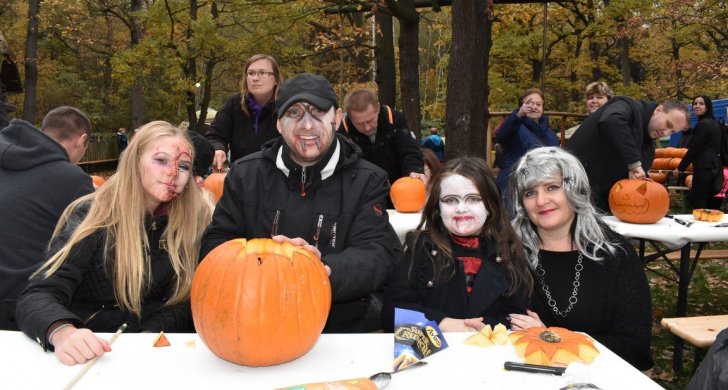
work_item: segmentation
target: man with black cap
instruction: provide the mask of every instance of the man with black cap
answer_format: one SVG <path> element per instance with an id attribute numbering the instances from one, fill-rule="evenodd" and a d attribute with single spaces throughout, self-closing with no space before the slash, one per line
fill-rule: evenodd
<path id="1" fill-rule="evenodd" d="M 233 163 L 225 181 L 225 190 L 216 207 L 212 222 L 203 236 L 201 258 L 218 245 L 233 238 L 261 238 L 274 236 L 279 241 L 286 240 L 320 254 L 330 277 L 332 292 L 332 306 L 324 332 L 341 333 L 365 331 L 365 315 L 370 303 L 370 295 L 384 284 L 395 258 L 395 249 L 400 243 L 389 227 L 386 200 L 389 188 L 386 173 L 375 165 L 360 158 L 360 149 L 345 137 L 335 133 L 341 122 L 341 111 L 338 107 L 334 90 L 326 79 L 317 75 L 304 73 L 287 80 L 280 86 L 276 102 L 278 130 L 282 136 L 266 143 L 260 151 L 237 160 Z"/>

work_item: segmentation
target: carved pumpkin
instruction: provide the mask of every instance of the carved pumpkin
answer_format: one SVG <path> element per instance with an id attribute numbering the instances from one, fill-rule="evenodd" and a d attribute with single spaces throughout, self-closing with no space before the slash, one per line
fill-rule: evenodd
<path id="1" fill-rule="evenodd" d="M 191 306 L 195 327 L 201 339 L 214 354 L 223 359 L 238 364 L 249 366 L 267 366 L 284 363 L 302 356 L 312 348 L 323 330 L 331 306 L 331 286 L 323 264 L 313 253 L 288 243 L 277 243 L 270 239 L 234 239 L 219 246 L 209 253 L 196 270 L 191 289 Z"/>
<path id="2" fill-rule="evenodd" d="M 426 188 L 424 183 L 421 179 L 406 177 L 402 177 L 394 182 L 391 187 L 390 194 L 391 199 L 394 206 L 397 211 L 405 213 L 412 212 L 418 212 L 422 210 L 426 201 Z"/>
<path id="3" fill-rule="evenodd" d="M 666 173 L 656 172 L 650 172 L 649 174 L 649 178 L 658 183 L 664 184 L 667 180 L 667 175 Z"/>
<path id="4" fill-rule="evenodd" d="M 612 214 L 619 219 L 626 222 L 641 224 L 649 224 L 657 222 L 665 216 L 669 209 L 669 195 L 665 187 L 660 184 L 648 180 L 624 179 L 617 182 L 610 191 L 608 201 Z"/>
<path id="5" fill-rule="evenodd" d="M 590 364 L 599 353 L 594 344 L 593 340 L 584 334 L 576 333 L 564 328 L 556 327 L 542 328 L 542 327 L 515 331 L 510 334 L 509 338 L 519 356 L 525 359 L 525 363 L 553 366 L 565 366 L 574 361 Z"/>
<path id="6" fill-rule="evenodd" d="M 95 175 L 91 175 L 92 182 L 94 186 L 95 189 L 97 189 L 102 186 L 105 182 L 106 181 L 103 177 Z"/>
<path id="7" fill-rule="evenodd" d="M 204 188 L 209 191 L 212 195 L 216 204 L 222 195 L 224 187 L 224 181 L 227 173 L 211 173 L 204 181 Z"/>

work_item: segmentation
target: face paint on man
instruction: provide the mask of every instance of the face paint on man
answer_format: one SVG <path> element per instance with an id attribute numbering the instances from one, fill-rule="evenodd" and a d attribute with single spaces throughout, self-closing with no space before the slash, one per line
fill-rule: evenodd
<path id="1" fill-rule="evenodd" d="M 461 236 L 470 236 L 479 234 L 482 230 L 488 215 L 482 197 L 472 181 L 460 175 L 448 175 L 442 179 L 440 187 L 440 197 L 439 206 L 442 220 L 444 225 L 450 233 Z"/>

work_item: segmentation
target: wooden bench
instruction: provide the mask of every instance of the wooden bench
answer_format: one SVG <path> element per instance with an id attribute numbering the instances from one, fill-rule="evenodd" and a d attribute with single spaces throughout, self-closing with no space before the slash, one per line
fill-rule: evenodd
<path id="1" fill-rule="evenodd" d="M 662 327 L 684 340 L 699 348 L 709 348 L 714 342 L 718 333 L 722 330 L 728 327 L 728 315 L 717 315 L 713 316 L 682 317 L 676 318 L 663 318 L 661 322 Z"/>
<path id="2" fill-rule="evenodd" d="M 680 317 L 674 318 L 662 318 L 661 325 L 664 329 L 668 330 L 676 336 L 696 347 L 694 353 L 694 359 L 693 372 L 696 370 L 704 354 L 704 350 L 710 347 L 714 343 L 718 333 L 728 327 L 728 315 L 717 315 L 713 316 Z M 678 364 L 675 368 L 675 375 L 682 375 L 682 364 Z"/>

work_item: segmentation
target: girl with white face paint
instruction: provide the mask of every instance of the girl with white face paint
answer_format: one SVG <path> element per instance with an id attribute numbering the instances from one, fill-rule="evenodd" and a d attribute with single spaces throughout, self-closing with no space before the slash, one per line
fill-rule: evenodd
<path id="1" fill-rule="evenodd" d="M 500 323 L 509 326 L 508 312 L 512 309 L 525 314 L 528 292 L 533 284 L 524 253 L 509 222 L 509 218 L 502 205 L 500 192 L 487 164 L 480 158 L 464 157 L 448 161 L 432 181 L 429 195 L 419 227 L 407 236 L 403 255 L 390 281 L 390 287 L 382 309 L 383 328 L 388 332 L 392 330 L 394 306 L 423 312 L 427 318 L 438 323 L 442 331 L 477 331 L 487 324 L 494 326 Z"/>

